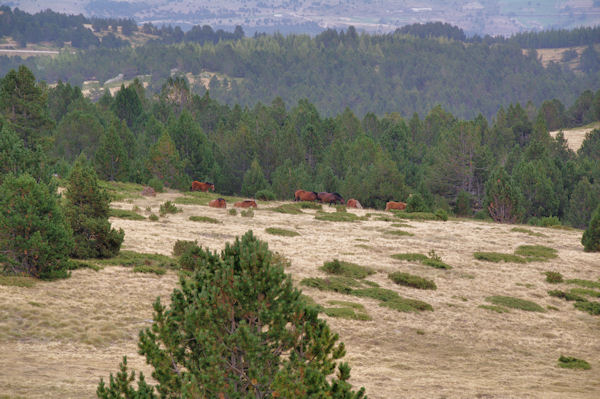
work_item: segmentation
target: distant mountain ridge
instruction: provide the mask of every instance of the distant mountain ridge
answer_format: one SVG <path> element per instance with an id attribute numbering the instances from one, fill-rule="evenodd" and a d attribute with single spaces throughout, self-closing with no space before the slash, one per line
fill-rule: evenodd
<path id="1" fill-rule="evenodd" d="M 102 0 L 84 0 L 77 2 L 62 0 L 12 0 L 4 4 L 32 13 L 47 9 L 70 14 L 82 14 L 88 17 L 121 18 L 132 18 L 141 25 L 147 21 L 156 25 L 169 24 L 186 30 L 195 25 L 206 25 L 231 31 L 237 25 L 243 26 L 245 31 L 250 34 L 257 32 L 304 33 L 315 34 L 328 28 L 344 29 L 352 25 L 360 31 L 383 33 L 392 31 L 409 24 L 439 21 L 458 26 L 470 34 L 508 36 L 517 32 L 552 29 L 571 29 L 581 26 L 594 26 L 600 24 L 600 0 L 589 1 L 557 0 L 550 5 L 543 1 L 473 0 L 453 1 L 437 0 L 405 1 L 400 5 L 395 0 L 378 0 L 375 6 L 371 0 L 270 0 L 204 0 L 191 2 L 160 0 L 134 0 L 124 1 Z"/>

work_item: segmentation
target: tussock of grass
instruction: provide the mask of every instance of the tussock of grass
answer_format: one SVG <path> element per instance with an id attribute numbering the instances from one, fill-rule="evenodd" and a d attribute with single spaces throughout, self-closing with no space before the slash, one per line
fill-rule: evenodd
<path id="1" fill-rule="evenodd" d="M 600 315 L 600 302 L 580 301 L 579 301 L 574 304 L 575 308 L 586 312 L 592 315 Z"/>
<path id="2" fill-rule="evenodd" d="M 401 285 L 415 288 L 420 289 L 425 289 L 436 290 L 437 287 L 434 281 L 423 278 L 419 276 L 414 275 L 407 273 L 397 272 L 389 273 L 388 277 L 395 283 Z"/>
<path id="3" fill-rule="evenodd" d="M 445 221 L 443 215 L 437 215 L 433 213 L 429 212 L 416 212 L 396 211 L 392 210 L 395 216 L 399 218 L 411 220 L 432 220 L 436 221 L 440 220 Z M 446 219 L 447 221 L 447 216 Z"/>
<path id="4" fill-rule="evenodd" d="M 475 252 L 474 255 L 475 259 L 484 261 L 493 262 L 497 263 L 502 261 L 509 263 L 526 263 L 526 259 L 520 256 L 512 254 L 501 253 L 495 252 Z"/>
<path id="5" fill-rule="evenodd" d="M 269 208 L 270 211 L 287 214 L 295 214 L 293 215 L 301 214 L 303 213 L 299 206 L 295 204 L 283 204 L 277 207 Z"/>
<path id="6" fill-rule="evenodd" d="M 322 205 L 314 202 L 303 201 L 296 204 L 294 205 L 298 206 L 301 209 L 311 209 L 322 210 Z"/>
<path id="7" fill-rule="evenodd" d="M 265 229 L 266 232 L 270 234 L 275 235 L 290 237 L 298 236 L 300 235 L 298 232 L 279 228 L 270 227 Z"/>
<path id="8" fill-rule="evenodd" d="M 202 222 L 216 224 L 221 224 L 222 222 L 214 218 L 205 216 L 190 216 L 189 219 L 191 221 L 198 222 Z"/>
<path id="9" fill-rule="evenodd" d="M 406 223 L 394 223 L 390 225 L 392 226 L 390 227 L 401 228 L 410 228 L 414 227 Z"/>
<path id="10" fill-rule="evenodd" d="M 366 297 L 382 301 L 388 301 L 395 300 L 401 297 L 394 291 L 388 289 L 377 287 L 371 287 L 369 288 L 361 288 L 352 290 L 352 294 L 356 296 L 362 297 Z"/>
<path id="11" fill-rule="evenodd" d="M 253 218 L 254 216 L 254 210 L 252 209 L 241 210 L 241 216 L 244 217 Z"/>
<path id="12" fill-rule="evenodd" d="M 386 307 L 399 311 L 404 312 L 433 311 L 433 307 L 429 304 L 425 302 L 417 300 L 399 297 L 400 298 L 394 300 L 381 302 L 380 305 Z"/>
<path id="13" fill-rule="evenodd" d="M 384 232 L 384 233 L 388 235 L 403 236 L 414 236 L 414 234 L 412 233 L 401 230 L 388 230 Z"/>
<path id="14" fill-rule="evenodd" d="M 562 368 L 577 369 L 587 370 L 592 369 L 590 365 L 586 360 L 579 359 L 572 357 L 568 357 L 561 355 L 558 360 L 558 366 Z"/>
<path id="15" fill-rule="evenodd" d="M 511 297 L 505 296 L 492 296 L 486 298 L 486 302 L 487 301 L 496 305 L 503 306 L 509 308 L 518 309 L 526 311 L 539 312 L 545 312 L 545 309 L 539 305 L 531 301 L 518 298 Z"/>
<path id="16" fill-rule="evenodd" d="M 563 282 L 563 277 L 561 273 L 552 271 L 548 271 L 546 272 L 545 273 L 546 277 L 546 281 L 553 284 Z"/>
<path id="17" fill-rule="evenodd" d="M 32 277 L 22 276 L 0 275 L 0 286 L 11 286 L 29 288 L 33 287 L 36 283 L 36 279 Z"/>
<path id="18" fill-rule="evenodd" d="M 477 307 L 484 309 L 492 311 L 499 313 L 506 313 L 510 312 L 509 310 L 501 306 L 493 305 L 480 305 Z"/>
<path id="19" fill-rule="evenodd" d="M 368 219 L 365 217 L 360 217 L 353 213 L 349 212 L 326 212 L 318 211 L 315 217 L 316 220 L 338 222 L 352 222 L 364 220 Z"/>
<path id="20" fill-rule="evenodd" d="M 198 243 L 195 239 L 194 241 L 188 240 L 177 240 L 174 245 L 172 251 L 173 256 L 179 257 L 180 256 L 187 251 L 190 250 L 198 245 Z"/>
<path id="21" fill-rule="evenodd" d="M 144 216 L 137 213 L 135 211 L 122 209 L 113 209 L 111 208 L 109 213 L 109 217 L 114 217 L 123 219 L 136 220 L 142 220 L 146 219 Z"/>
<path id="22" fill-rule="evenodd" d="M 555 249 L 539 245 L 522 245 L 515 250 L 515 254 L 525 257 L 529 262 L 534 261 L 544 261 L 558 257 L 557 252 Z"/>
<path id="23" fill-rule="evenodd" d="M 399 260 L 403 260 L 417 262 L 421 262 L 428 259 L 426 255 L 418 253 L 402 253 L 400 254 L 395 254 L 390 256 L 393 258 Z"/>
<path id="24" fill-rule="evenodd" d="M 158 221 L 159 219 L 159 217 L 153 213 L 152 212 L 149 216 L 149 220 L 154 221 Z"/>
<path id="25" fill-rule="evenodd" d="M 570 279 L 565 281 L 567 282 L 565 283 L 578 285 L 587 288 L 596 288 L 600 289 L 600 282 L 590 281 L 592 280 L 574 279 Z"/>
<path id="26" fill-rule="evenodd" d="M 177 204 L 190 205 L 197 205 L 208 206 L 208 204 L 212 198 L 208 195 L 204 196 L 206 197 L 184 195 L 186 196 L 178 197 L 173 201 Z"/>
<path id="27" fill-rule="evenodd" d="M 527 234 L 531 236 L 542 237 L 546 237 L 546 235 L 542 233 L 536 232 L 530 229 L 517 227 L 515 227 L 511 229 L 511 231 L 516 232 Z"/>
<path id="28" fill-rule="evenodd" d="M 237 214 L 237 210 L 232 208 L 233 209 L 229 209 L 228 212 L 228 214 L 232 216 L 236 216 Z"/>
<path id="29" fill-rule="evenodd" d="M 551 296 L 563 299 L 569 301 L 585 302 L 587 300 L 579 295 L 572 293 L 562 291 L 558 290 L 552 290 L 547 293 Z"/>
<path id="30" fill-rule="evenodd" d="M 315 288 L 324 291 L 332 291 L 346 294 L 350 294 L 354 288 L 362 286 L 361 284 L 354 279 L 342 276 L 333 276 L 326 278 L 306 278 L 302 280 L 300 284 L 309 287 Z"/>
<path id="31" fill-rule="evenodd" d="M 349 277 L 351 278 L 362 279 L 366 277 L 375 273 L 373 269 L 368 267 L 349 262 L 341 261 L 335 259 L 329 262 L 325 262 L 323 266 L 319 268 L 327 273 L 337 275 Z"/>
<path id="32" fill-rule="evenodd" d="M 152 265 L 143 265 L 139 266 L 136 266 L 133 268 L 133 272 L 146 273 L 153 273 L 159 275 L 163 275 L 167 272 L 166 271 L 163 267 Z"/>

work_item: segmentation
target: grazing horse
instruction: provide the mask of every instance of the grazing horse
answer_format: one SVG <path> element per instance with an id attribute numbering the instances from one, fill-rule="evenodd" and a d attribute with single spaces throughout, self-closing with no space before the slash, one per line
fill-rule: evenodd
<path id="1" fill-rule="evenodd" d="M 245 200 L 243 201 L 234 203 L 234 207 L 248 208 L 252 207 L 257 208 L 257 205 L 255 201 L 253 200 Z"/>
<path id="2" fill-rule="evenodd" d="M 298 190 L 296 191 L 295 192 L 295 201 L 316 201 L 318 197 L 317 193 L 313 191 Z"/>
<path id="3" fill-rule="evenodd" d="M 208 205 L 211 207 L 220 208 L 227 208 L 225 199 L 221 198 L 219 198 L 217 199 L 211 200 Z"/>
<path id="4" fill-rule="evenodd" d="M 405 210 L 406 208 L 406 203 L 402 202 L 398 202 L 391 201 L 387 202 L 385 210 L 387 211 L 390 210 Z"/>
<path id="5" fill-rule="evenodd" d="M 340 194 L 335 192 L 333 193 L 323 192 L 319 192 L 317 196 L 318 200 L 322 203 L 329 203 L 329 204 L 333 203 L 337 204 L 338 202 L 342 204 L 344 204 L 344 200 Z"/>
<path id="6" fill-rule="evenodd" d="M 206 182 L 192 181 L 191 191 L 197 191 L 208 192 L 209 189 L 215 192 L 215 188 L 214 184 L 209 182 Z"/>
<path id="7" fill-rule="evenodd" d="M 355 199 L 349 199 L 346 204 L 348 208 L 356 208 L 361 209 L 363 208 L 359 201 Z"/>

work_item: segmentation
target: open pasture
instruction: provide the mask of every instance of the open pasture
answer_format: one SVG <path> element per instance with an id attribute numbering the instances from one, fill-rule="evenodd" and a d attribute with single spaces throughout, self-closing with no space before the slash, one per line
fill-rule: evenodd
<path id="1" fill-rule="evenodd" d="M 600 380 L 595 377 L 600 369 L 600 318 L 574 308 L 573 303 L 548 295 L 548 290 L 568 290 L 579 286 L 567 283 L 575 279 L 600 282 L 600 259 L 598 254 L 582 252 L 581 231 L 531 227 L 535 235 L 511 230 L 516 226 L 462 219 L 444 221 L 410 220 L 410 235 L 387 234 L 393 223 L 407 223 L 389 212 L 357 209 L 347 210 L 357 218 L 320 220 L 321 212 L 336 213 L 335 207 L 323 206 L 323 211 L 298 207 L 299 213 L 272 212 L 267 209 L 291 203 L 259 202 L 253 218 L 230 214 L 228 209 L 216 209 L 184 198 L 182 193 L 166 192 L 150 198 L 125 196 L 112 204 L 115 209 L 136 210 L 144 219 L 111 218 L 112 226 L 126 230 L 123 250 L 170 255 L 176 240 L 195 240 L 215 251 L 250 229 L 272 249 L 292 261 L 287 271 L 304 294 L 329 311 L 323 315 L 347 346 L 346 360 L 352 367 L 352 384 L 366 387 L 369 398 L 600 398 Z M 132 266 L 112 265 L 102 262 L 98 271 L 89 268 L 74 270 L 70 279 L 20 286 L 0 285 L 0 398 L 92 398 L 100 378 L 116 372 L 122 356 L 127 355 L 130 368 L 151 375 L 143 358 L 136 354 L 138 329 L 149 326 L 152 318 L 151 304 L 158 295 L 166 303 L 178 280 L 177 271 L 169 269 L 166 274 L 134 273 Z M 391 290 L 403 297 L 428 303 L 434 311 L 401 312 L 369 296 L 348 295 L 299 285 L 304 278 L 330 278 L 322 266 L 335 259 L 364 266 L 376 271 L 360 280 L 363 286 Z M 557 250 L 557 257 L 528 263 L 491 262 L 474 258 L 474 252 L 512 253 L 521 245 L 542 245 Z M 395 283 L 387 276 L 394 272 L 409 273 L 434 282 L 437 289 L 420 289 Z M 411 253 L 436 254 L 452 269 L 433 268 L 416 259 L 401 260 L 390 255 Z M 538 304 L 544 311 L 528 311 L 486 300 L 495 297 L 512 297 Z M 584 359 L 592 366 L 590 371 L 558 367 L 559 356 Z M 150 220 L 149 214 L 159 214 L 160 205 L 170 200 L 182 211 Z M 546 281 L 546 271 L 560 272 L 566 281 L 552 284 Z M 360 317 L 334 317 L 344 312 L 331 310 L 332 303 L 354 316 L 354 308 Z M 268 229 L 283 229 L 299 233 L 293 236 L 269 234 Z M 220 223 L 198 223 L 189 217 L 212 218 Z"/>

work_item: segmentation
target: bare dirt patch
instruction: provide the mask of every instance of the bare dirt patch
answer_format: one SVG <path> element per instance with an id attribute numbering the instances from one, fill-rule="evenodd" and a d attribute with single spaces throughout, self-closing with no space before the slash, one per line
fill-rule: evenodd
<path id="1" fill-rule="evenodd" d="M 306 209 L 296 215 L 267 211 L 282 202 L 259 203 L 253 218 L 229 215 L 227 210 L 178 203 L 183 212 L 162 217 L 158 221 L 111 219 L 113 226 L 125 229 L 124 249 L 169 255 L 176 240 L 193 240 L 216 251 L 249 229 L 292 262 L 288 270 L 296 283 L 307 277 L 326 277 L 318 267 L 335 258 L 373 268 L 377 272 L 366 278 L 403 296 L 432 304 L 434 312 L 402 313 L 379 305 L 377 300 L 303 288 L 303 292 L 327 308 L 329 301 L 351 301 L 364 306 L 372 321 L 358 321 L 324 316 L 345 343 L 354 386 L 366 386 L 369 398 L 463 398 L 467 397 L 514 398 L 600 398 L 600 381 L 591 374 L 600 367 L 599 318 L 576 310 L 572 304 L 546 294 L 558 285 L 545 282 L 545 271 L 558 271 L 566 277 L 598 281 L 600 260 L 597 254 L 584 253 L 580 244 L 581 232 L 531 227 L 545 236 L 530 236 L 511 231 L 514 226 L 464 220 L 454 221 L 411 221 L 411 236 L 395 237 L 383 233 L 393 222 L 372 217 L 352 222 L 316 221 L 314 210 Z M 129 267 L 108 266 L 99 271 L 77 269 L 69 280 L 38 283 L 32 288 L 0 286 L 0 386 L 4 395 L 32 398 L 63 397 L 93 397 L 99 378 L 116 371 L 122 355 L 127 355 L 132 368 L 150 375 L 143 358 L 137 355 L 137 331 L 150 323 L 153 299 L 159 295 L 167 300 L 178 279 L 172 270 L 163 276 L 133 273 Z M 473 258 L 474 251 L 513 252 L 519 245 L 544 245 L 558 250 L 558 258 L 524 264 L 483 262 Z M 498 295 L 530 300 L 547 309 L 549 305 L 559 310 L 528 312 L 513 309 L 503 314 L 478 307 L 487 304 L 485 298 Z M 158 212 L 159 205 L 182 195 L 171 191 L 152 198 L 139 198 L 113 203 L 114 208 L 130 209 L 136 204 L 145 216 Z M 392 253 L 428 253 L 433 248 L 453 269 L 439 270 L 414 262 L 392 259 Z M 396 271 L 415 274 L 436 282 L 437 290 L 419 290 L 394 284 L 386 275 Z M 563 370 L 556 365 L 561 354 L 588 360 L 592 371 Z M 268 227 L 291 229 L 301 234 L 295 237 L 275 236 L 265 232 Z M 191 215 L 211 217 L 223 223 L 217 224 L 189 221 Z M 350 210 L 361 217 L 374 210 Z M 335 208 L 323 207 L 326 212 L 335 212 Z"/>

